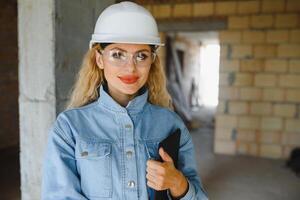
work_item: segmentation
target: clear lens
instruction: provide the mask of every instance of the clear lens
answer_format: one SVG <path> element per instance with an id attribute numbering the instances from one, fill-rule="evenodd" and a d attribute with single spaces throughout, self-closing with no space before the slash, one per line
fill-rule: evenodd
<path id="1" fill-rule="evenodd" d="M 129 59 L 133 59 L 134 62 L 137 67 L 146 67 L 151 65 L 155 60 L 156 54 L 151 52 L 145 51 L 137 52 L 134 54 L 128 53 L 128 52 L 117 49 L 113 49 L 108 51 L 103 51 L 101 52 L 110 63 L 110 64 L 121 67 L 127 64 L 129 60 Z"/>
<path id="2" fill-rule="evenodd" d="M 118 50 L 112 50 L 110 51 L 109 52 L 109 58 L 110 60 L 114 60 L 119 61 L 126 60 L 127 58 L 126 52 L 125 52 Z"/>

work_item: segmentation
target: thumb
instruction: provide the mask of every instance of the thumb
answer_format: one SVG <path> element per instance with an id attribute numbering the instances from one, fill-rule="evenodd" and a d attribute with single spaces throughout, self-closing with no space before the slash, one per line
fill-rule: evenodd
<path id="1" fill-rule="evenodd" d="M 168 153 L 164 151 L 162 147 L 160 147 L 159 151 L 159 155 L 160 155 L 163 161 L 168 162 L 172 162 L 173 164 L 173 161 L 171 157 L 167 154 Z"/>

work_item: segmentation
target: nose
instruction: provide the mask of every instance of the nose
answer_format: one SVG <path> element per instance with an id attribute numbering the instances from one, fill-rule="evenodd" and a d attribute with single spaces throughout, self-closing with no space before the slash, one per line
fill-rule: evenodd
<path id="1" fill-rule="evenodd" d="M 129 56 L 131 57 L 128 57 L 128 59 L 125 65 L 125 68 L 128 70 L 126 71 L 133 72 L 136 70 L 136 65 L 134 61 L 134 57 L 133 56 Z"/>

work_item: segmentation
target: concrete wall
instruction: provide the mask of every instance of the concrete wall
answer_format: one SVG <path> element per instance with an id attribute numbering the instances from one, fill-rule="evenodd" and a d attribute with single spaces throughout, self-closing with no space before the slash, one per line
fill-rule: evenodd
<path id="1" fill-rule="evenodd" d="M 33 1 L 29 0 L 18 0 L 18 20 L 19 42 L 19 104 L 20 126 L 20 144 L 21 152 L 20 156 L 21 168 L 21 183 L 22 199 L 26 200 L 39 199 L 41 180 L 41 170 L 43 154 L 47 138 L 47 131 L 55 118 L 55 66 L 54 55 L 55 43 L 54 18 L 55 14 L 54 7 L 54 0 Z"/>
<path id="2" fill-rule="evenodd" d="M 256 0 L 234 1 L 211 1 L 188 3 L 178 3 L 150 4 L 144 4 L 155 16 L 158 20 L 164 23 L 175 21 L 190 23 L 196 21 L 204 21 L 213 23 L 221 19 L 227 24 L 219 33 L 221 46 L 219 102 L 216 124 L 214 148 L 216 153 L 233 154 L 243 154 L 271 158 L 284 158 L 288 156 L 292 148 L 300 145 L 300 81 L 300 42 L 299 38 L 300 32 L 300 0 Z"/>
<path id="3" fill-rule="evenodd" d="M 0 3 L 1 10 L 0 19 L 0 83 L 0 106 L 0 149 L 1 149 L 13 146 L 18 146 L 19 142 L 19 129 L 18 125 L 19 121 L 18 110 L 18 55 L 17 32 L 17 0 L 2 0 Z"/>
<path id="4" fill-rule="evenodd" d="M 19 100 L 20 124 L 21 168 L 21 187 L 23 200 L 35 200 L 40 199 L 41 179 L 41 173 L 44 151 L 46 145 L 48 129 L 52 124 L 55 119 L 57 114 L 62 111 L 68 95 L 69 90 L 73 82 L 75 73 L 79 68 L 84 53 L 87 49 L 89 40 L 96 20 L 100 11 L 114 1 L 102 1 L 94 0 L 88 1 L 74 0 L 70 1 L 66 0 L 43 0 L 39 1 L 27 0 L 18 0 L 19 60 L 19 87 L 20 93 Z"/>
<path id="5" fill-rule="evenodd" d="M 57 114 L 63 111 L 67 102 L 70 90 L 75 80 L 75 77 L 78 71 L 85 53 L 88 49 L 89 41 L 91 38 L 91 34 L 94 30 L 94 26 L 99 15 L 103 9 L 114 2 L 114 0 L 107 0 L 103 1 L 93 0 L 89 1 L 75 0 L 70 1 L 66 0 L 62 1 L 58 0 L 55 6 L 56 11 L 55 32 L 56 33 L 55 40 L 56 40 L 55 47 L 55 63 L 56 69 L 55 69 L 56 91 L 56 102 Z"/>

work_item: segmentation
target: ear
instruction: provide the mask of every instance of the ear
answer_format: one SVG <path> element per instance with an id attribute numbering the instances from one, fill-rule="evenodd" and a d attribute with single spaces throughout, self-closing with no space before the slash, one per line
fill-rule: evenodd
<path id="1" fill-rule="evenodd" d="M 96 62 L 98 66 L 100 69 L 104 69 L 103 57 L 102 56 L 97 50 L 96 52 Z"/>

